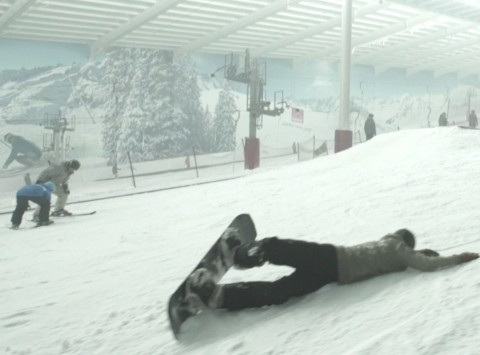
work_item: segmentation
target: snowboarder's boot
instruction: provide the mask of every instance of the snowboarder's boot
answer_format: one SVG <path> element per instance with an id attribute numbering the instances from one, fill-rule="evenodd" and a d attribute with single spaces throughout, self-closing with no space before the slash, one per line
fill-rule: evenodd
<path id="1" fill-rule="evenodd" d="M 198 311 L 210 308 L 216 308 L 221 304 L 223 297 L 222 287 L 215 282 L 211 273 L 207 268 L 201 268 L 194 271 L 187 280 L 186 287 L 186 298 L 191 307 Z"/>
<path id="2" fill-rule="evenodd" d="M 233 259 L 235 251 L 242 243 L 239 233 L 238 229 L 230 227 L 225 230 L 220 239 L 220 246 L 222 254 L 228 261 L 231 266 L 233 263 Z"/>
<path id="3" fill-rule="evenodd" d="M 37 223 L 36 227 L 48 226 L 49 225 L 54 223 L 54 221 L 48 220 L 46 221 L 41 221 Z"/>
<path id="4" fill-rule="evenodd" d="M 51 213 L 51 216 L 71 216 L 72 214 L 72 213 L 62 208 L 62 209 L 57 210 Z"/>
<path id="5" fill-rule="evenodd" d="M 255 241 L 253 242 L 241 245 L 235 250 L 234 257 L 234 267 L 238 269 L 243 269 L 256 267 L 261 266 L 265 263 L 265 252 L 263 249 L 263 241 Z"/>

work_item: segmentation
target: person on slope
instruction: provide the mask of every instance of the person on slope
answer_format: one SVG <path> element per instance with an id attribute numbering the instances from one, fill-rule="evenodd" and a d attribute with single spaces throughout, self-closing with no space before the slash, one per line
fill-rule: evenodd
<path id="1" fill-rule="evenodd" d="M 366 140 L 369 140 L 375 136 L 376 136 L 376 126 L 375 122 L 373 118 L 373 114 L 369 114 L 366 120 L 364 125 L 364 129 L 366 137 Z"/>
<path id="2" fill-rule="evenodd" d="M 469 116 L 469 127 L 474 128 L 476 128 L 478 125 L 478 120 L 476 115 L 475 110 L 472 110 Z"/>
<path id="3" fill-rule="evenodd" d="M 272 237 L 239 246 L 233 254 L 234 264 L 237 268 L 250 268 L 260 266 L 267 262 L 276 265 L 286 265 L 295 269 L 291 274 L 272 282 L 260 281 L 223 284 L 216 284 L 210 276 L 207 269 L 201 268 L 187 281 L 187 290 L 195 295 L 205 308 L 219 308 L 233 311 L 247 308 L 281 304 L 293 297 L 301 296 L 313 292 L 330 283 L 349 284 L 384 274 L 403 271 L 409 267 L 422 271 L 431 271 L 464 263 L 477 259 L 478 253 L 465 252 L 457 255 L 441 256 L 435 251 L 429 249 L 415 250 L 415 237 L 408 229 L 401 229 L 389 234 L 379 240 L 352 246 L 340 246 Z"/>
<path id="4" fill-rule="evenodd" d="M 4 137 L 5 142 L 11 145 L 11 153 L 7 158 L 3 166 L 3 169 L 7 169 L 11 163 L 15 160 L 26 167 L 30 167 L 39 161 L 42 155 L 42 150 L 38 146 L 31 142 L 20 136 L 14 135 L 8 132 Z"/>
<path id="5" fill-rule="evenodd" d="M 445 112 L 442 112 L 440 116 L 439 117 L 439 121 L 438 123 L 439 127 L 444 126 L 448 126 L 448 122 L 447 117 Z"/>
<path id="6" fill-rule="evenodd" d="M 22 221 L 23 216 L 28 207 L 28 202 L 31 201 L 39 205 L 39 221 L 37 226 L 45 226 L 54 223 L 49 218 L 51 195 L 55 188 L 55 185 L 51 182 L 45 182 L 47 183 L 40 184 L 26 185 L 17 191 L 16 196 L 16 201 L 17 203 L 11 219 L 12 229 L 18 229 Z"/>
<path id="7" fill-rule="evenodd" d="M 52 215 L 53 216 L 72 215 L 69 211 L 65 210 L 65 206 L 70 192 L 68 181 L 71 175 L 80 168 L 80 164 L 78 160 L 71 160 L 67 161 L 63 161 L 58 164 L 50 164 L 50 166 L 41 172 L 37 179 L 36 184 L 43 183 L 47 181 L 51 181 L 57 186 L 53 193 L 57 196 L 57 198 Z M 34 220 L 38 218 L 40 211 L 38 208 L 34 213 Z"/>

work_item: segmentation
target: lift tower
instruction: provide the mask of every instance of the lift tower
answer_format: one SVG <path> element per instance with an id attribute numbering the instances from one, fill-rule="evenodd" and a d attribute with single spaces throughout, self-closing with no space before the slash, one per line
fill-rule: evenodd
<path id="1" fill-rule="evenodd" d="M 253 169 L 259 166 L 260 156 L 260 144 L 259 140 L 256 136 L 257 128 L 263 127 L 263 115 L 274 116 L 278 116 L 284 112 L 284 107 L 283 92 L 276 92 L 274 98 L 273 107 L 271 108 L 271 102 L 264 100 L 264 87 L 266 84 L 266 64 L 263 62 L 263 69 L 257 60 L 251 60 L 248 48 L 245 55 L 244 70 L 240 73 L 238 64 L 234 63 L 234 59 L 233 54 L 225 57 L 224 73 L 224 77 L 229 80 L 246 84 L 247 86 L 247 110 L 249 113 L 249 135 L 246 139 L 244 148 L 245 154 L 245 169 Z M 277 95 L 281 96 L 277 102 Z"/>
<path id="2" fill-rule="evenodd" d="M 43 148 L 44 152 L 50 152 L 53 154 L 54 162 L 58 163 L 60 161 L 65 159 L 65 152 L 70 149 L 70 142 L 69 137 L 65 137 L 65 131 L 75 131 L 75 117 L 69 120 L 62 116 L 61 112 L 59 112 L 57 117 L 49 117 L 47 113 L 43 124 L 45 129 L 52 130 L 52 134 L 45 134 L 43 138 Z"/>

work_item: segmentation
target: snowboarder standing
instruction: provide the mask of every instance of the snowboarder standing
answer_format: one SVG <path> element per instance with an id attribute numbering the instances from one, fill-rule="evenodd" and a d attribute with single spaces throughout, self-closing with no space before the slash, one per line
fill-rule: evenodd
<path id="1" fill-rule="evenodd" d="M 478 120 L 476 115 L 475 110 L 472 110 L 469 116 L 469 127 L 474 128 L 476 128 L 478 125 Z"/>
<path id="2" fill-rule="evenodd" d="M 11 219 L 12 225 L 12 229 L 18 229 L 22 221 L 23 216 L 28 207 L 28 202 L 31 201 L 39 205 L 39 221 L 37 226 L 45 226 L 54 223 L 49 218 L 51 195 L 55 188 L 55 185 L 51 182 L 45 182 L 47 183 L 40 184 L 26 185 L 17 191 L 16 196 L 16 200 L 17 204 Z"/>
<path id="3" fill-rule="evenodd" d="M 15 160 L 21 164 L 29 167 L 33 165 L 38 162 L 42 155 L 42 150 L 38 146 L 31 142 L 20 136 L 14 135 L 8 132 L 4 137 L 5 142 L 11 145 L 11 152 L 4 164 L 2 169 L 7 169 L 10 164 Z"/>
<path id="4" fill-rule="evenodd" d="M 369 114 L 365 122 L 364 127 L 366 138 L 366 140 L 368 140 L 372 138 L 376 135 L 376 126 L 375 122 L 373 118 L 373 114 Z"/>
<path id="5" fill-rule="evenodd" d="M 70 192 L 68 181 L 71 175 L 80 168 L 80 164 L 78 160 L 71 160 L 67 161 L 63 161 L 58 164 L 50 164 L 50 166 L 41 172 L 37 179 L 36 184 L 43 183 L 47 181 L 51 181 L 55 184 L 56 188 L 53 193 L 57 196 L 57 199 L 51 216 L 59 216 L 72 215 L 69 211 L 65 210 L 65 206 Z M 34 214 L 34 219 L 37 219 L 40 211 L 37 209 Z"/>
<path id="6" fill-rule="evenodd" d="M 227 284 L 216 284 L 211 278 L 205 277 L 194 280 L 186 286 L 196 294 L 206 308 L 220 308 L 230 310 L 236 310 L 284 303 L 291 298 L 311 293 L 330 283 L 349 284 L 384 274 L 403 271 L 409 267 L 422 271 L 431 271 L 471 261 L 480 257 L 477 253 L 467 252 L 450 256 L 441 256 L 431 249 L 415 250 L 415 237 L 408 229 L 401 229 L 392 234 L 388 234 L 379 240 L 349 247 L 329 244 L 320 244 L 298 240 L 280 239 L 276 237 L 267 238 L 247 244 L 240 245 L 234 253 L 234 264 L 239 268 L 250 268 L 260 266 L 267 262 L 276 265 L 285 265 L 295 268 L 294 272 L 275 281 L 238 282 Z"/>

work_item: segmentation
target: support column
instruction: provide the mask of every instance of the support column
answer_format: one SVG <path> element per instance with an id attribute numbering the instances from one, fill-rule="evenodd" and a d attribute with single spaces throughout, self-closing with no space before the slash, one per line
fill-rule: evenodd
<path id="1" fill-rule="evenodd" d="M 260 140 L 256 137 L 257 125 L 257 119 L 260 115 L 261 87 L 263 84 L 260 79 L 257 66 L 255 66 L 250 73 L 249 88 L 250 86 L 249 121 L 249 137 L 245 141 L 245 149 L 244 153 L 245 163 L 245 169 L 248 169 L 252 170 L 259 167 L 260 157 L 260 148 L 259 150 Z"/>
<path id="2" fill-rule="evenodd" d="M 342 47 L 340 67 L 340 77 L 341 83 L 340 87 L 339 118 L 339 129 L 336 130 L 335 135 L 335 153 L 342 151 L 351 147 L 353 142 L 353 136 L 350 127 L 350 87 L 351 65 L 351 41 L 352 13 L 352 0 L 343 0 L 342 15 Z"/>

